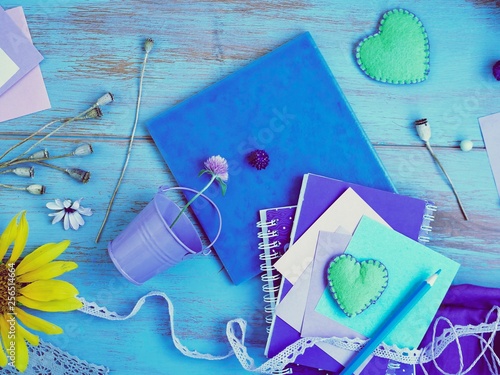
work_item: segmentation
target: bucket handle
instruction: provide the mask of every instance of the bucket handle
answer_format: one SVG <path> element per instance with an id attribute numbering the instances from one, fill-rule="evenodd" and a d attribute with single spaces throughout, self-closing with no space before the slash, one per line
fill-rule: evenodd
<path id="1" fill-rule="evenodd" d="M 217 205 L 209 198 L 206 195 L 202 194 L 200 196 L 207 200 L 215 209 L 217 213 L 219 220 L 219 227 L 216 235 L 213 241 L 202 250 L 202 254 L 206 255 L 210 254 L 211 250 L 210 249 L 215 243 L 219 237 L 222 229 L 222 217 L 219 209 Z M 163 185 L 159 187 L 158 191 L 164 193 L 168 191 L 177 190 L 183 190 L 188 191 L 194 193 L 200 193 L 194 189 L 183 187 L 167 187 Z"/>

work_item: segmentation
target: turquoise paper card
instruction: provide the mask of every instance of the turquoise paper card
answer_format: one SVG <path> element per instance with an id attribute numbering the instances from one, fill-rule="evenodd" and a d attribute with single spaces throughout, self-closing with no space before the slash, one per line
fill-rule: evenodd
<path id="1" fill-rule="evenodd" d="M 355 317 L 350 318 L 345 315 L 335 302 L 327 288 L 316 307 L 316 311 L 368 337 L 372 335 L 377 327 L 385 321 L 391 313 L 413 289 L 429 276 L 441 268 L 441 274 L 432 288 L 406 317 L 384 341 L 390 345 L 396 345 L 401 348 L 416 348 L 420 343 L 457 272 L 460 265 L 456 262 L 367 217 L 363 217 L 354 234 L 345 252 L 355 257 L 360 261 L 367 259 L 375 259 L 383 263 L 388 269 L 389 281 L 386 289 L 377 302 Z"/>

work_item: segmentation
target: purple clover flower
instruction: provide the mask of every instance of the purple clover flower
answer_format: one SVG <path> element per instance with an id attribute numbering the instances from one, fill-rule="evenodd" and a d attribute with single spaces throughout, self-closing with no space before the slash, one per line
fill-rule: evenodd
<path id="1" fill-rule="evenodd" d="M 207 172 L 225 182 L 228 180 L 228 164 L 225 158 L 224 158 L 219 155 L 215 156 L 212 156 L 203 163 L 205 167 Z"/>
<path id="2" fill-rule="evenodd" d="M 206 186 L 193 197 L 187 203 L 181 210 L 177 216 L 170 225 L 170 229 L 174 226 L 181 216 L 194 201 L 201 195 L 211 186 L 214 181 L 217 181 L 221 188 L 222 194 L 225 195 L 227 187 L 226 183 L 229 177 L 228 172 L 228 164 L 227 160 L 219 155 L 209 157 L 204 163 L 205 169 L 200 171 L 199 176 L 200 176 L 206 173 L 210 175 L 211 177 L 210 181 L 206 185 Z"/>

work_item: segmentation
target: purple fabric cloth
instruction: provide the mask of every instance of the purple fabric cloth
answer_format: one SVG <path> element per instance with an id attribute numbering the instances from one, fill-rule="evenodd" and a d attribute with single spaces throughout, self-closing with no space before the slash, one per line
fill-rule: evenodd
<path id="1" fill-rule="evenodd" d="M 445 317 L 450 320 L 453 325 L 477 325 L 484 322 L 489 311 L 495 306 L 500 306 L 500 289 L 483 287 L 467 284 L 451 286 L 439 309 L 420 346 L 422 348 L 429 344 L 432 340 L 434 321 L 440 316 Z M 460 368 L 459 354 L 456 343 L 451 343 L 436 361 L 443 371 L 453 374 L 457 373 Z M 465 337 L 460 339 L 464 362 L 463 372 L 469 367 L 480 354 L 481 348 L 479 340 L 474 337 Z M 387 374 L 388 360 L 374 357 L 360 375 L 382 375 Z M 467 375 L 483 375 L 491 373 L 484 358 L 481 358 Z M 424 366 L 429 375 L 441 375 L 442 373 L 430 362 Z M 500 357 L 500 332 L 497 332 L 493 345 L 496 355 Z M 442 322 L 437 325 L 436 337 L 440 336 L 449 325 Z M 416 368 L 416 375 L 423 375 L 423 372 L 418 364 Z M 493 313 L 488 323 L 492 322 L 498 317 Z M 485 340 L 489 338 L 490 334 L 485 334 Z M 392 373 L 399 374 L 399 372 L 389 372 Z"/>
<path id="2" fill-rule="evenodd" d="M 500 306 L 500 289 L 492 288 L 488 288 L 466 284 L 451 287 L 441 305 L 436 316 L 443 316 L 449 319 L 453 325 L 477 325 L 484 322 L 489 311 L 495 306 Z M 458 348 L 456 344 L 450 344 L 447 348 L 437 360 L 438 365 L 445 371 L 449 373 L 454 373 L 458 372 L 460 365 Z M 481 348 L 479 340 L 473 336 L 460 339 L 464 360 L 464 370 L 468 368 L 481 352 Z M 473 375 L 482 375 L 490 373 L 485 359 L 483 357 L 468 374 Z M 431 342 L 433 322 L 423 339 L 421 347 L 424 347 Z M 500 332 L 497 332 L 494 342 L 494 349 L 497 356 L 500 356 Z M 431 362 L 425 366 L 430 375 L 441 374 Z M 440 335 L 444 329 L 449 327 L 442 321 L 437 327 L 436 337 Z M 494 312 L 487 323 L 494 321 L 498 317 Z M 485 339 L 489 338 L 490 334 L 485 334 Z M 417 374 L 423 373 L 419 368 Z"/>

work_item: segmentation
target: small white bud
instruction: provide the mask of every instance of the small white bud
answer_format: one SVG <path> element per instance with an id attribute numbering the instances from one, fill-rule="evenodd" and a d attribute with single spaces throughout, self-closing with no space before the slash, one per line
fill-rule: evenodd
<path id="1" fill-rule="evenodd" d="M 29 185 L 26 189 L 30 194 L 37 195 L 43 195 L 45 192 L 45 186 L 38 184 L 31 184 L 33 185 Z"/>
<path id="2" fill-rule="evenodd" d="M 41 150 L 36 152 L 30 156 L 29 155 L 29 159 L 45 159 L 49 158 L 49 152 L 46 150 Z"/>
<path id="3" fill-rule="evenodd" d="M 100 118 L 103 116 L 103 112 L 102 111 L 99 107 L 94 107 L 96 108 L 93 108 L 87 113 L 85 115 L 82 119 L 87 119 Z"/>
<path id="4" fill-rule="evenodd" d="M 462 151 L 467 152 L 471 150 L 472 150 L 473 146 L 473 142 L 470 140 L 462 140 L 460 143 L 460 147 Z"/>
<path id="5" fill-rule="evenodd" d="M 98 99 L 96 103 L 97 106 L 103 106 L 108 104 L 114 101 L 114 95 L 109 92 L 108 92 Z"/>
<path id="6" fill-rule="evenodd" d="M 73 151 L 73 155 L 78 156 L 85 156 L 93 153 L 93 149 L 91 145 L 89 144 L 84 144 L 79 146 Z"/>
<path id="7" fill-rule="evenodd" d="M 146 53 L 149 53 L 152 49 L 154 45 L 154 40 L 151 38 L 147 38 L 144 45 L 144 50 L 145 48 Z"/>
<path id="8" fill-rule="evenodd" d="M 78 181 L 83 183 L 87 183 L 89 180 L 91 175 L 90 172 L 77 168 L 70 168 L 65 170 L 66 173 L 72 178 Z"/>
<path id="9" fill-rule="evenodd" d="M 429 141 L 431 137 L 431 129 L 429 124 L 428 123 L 427 119 L 420 119 L 415 121 L 415 125 L 416 127 L 417 133 L 422 141 L 426 142 L 430 142 Z"/>
<path id="10" fill-rule="evenodd" d="M 34 177 L 34 168 L 32 167 L 17 167 L 12 170 L 12 172 L 18 176 L 25 177 L 30 177 L 30 178 Z"/>

